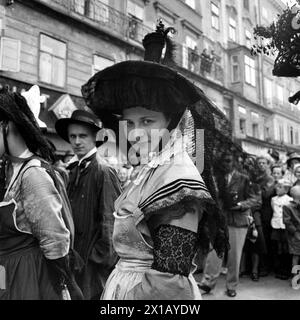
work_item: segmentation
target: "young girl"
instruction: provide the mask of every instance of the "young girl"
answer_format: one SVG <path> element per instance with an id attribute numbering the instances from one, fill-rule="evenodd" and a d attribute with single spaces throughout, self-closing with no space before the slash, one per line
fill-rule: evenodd
<path id="1" fill-rule="evenodd" d="M 271 235 L 271 239 L 275 245 L 275 267 L 276 277 L 282 279 L 288 279 L 290 270 L 289 269 L 289 260 L 288 253 L 287 240 L 285 230 L 285 225 L 283 219 L 283 206 L 288 205 L 292 198 L 288 194 L 290 187 L 290 182 L 283 179 L 277 181 L 276 188 L 276 196 L 271 199 L 271 204 L 273 211 L 273 215 L 271 221 L 272 231 Z"/>
<path id="2" fill-rule="evenodd" d="M 102 299 L 131 299 L 135 300 L 152 299 L 202 299 L 196 282 L 192 275 L 193 269 L 192 264 L 197 247 L 209 248 L 209 238 L 219 255 L 224 251 L 227 243 L 220 214 L 199 172 L 183 147 L 178 135 L 178 131 L 172 131 L 180 126 L 180 120 L 184 115 L 185 109 L 200 100 L 204 103 L 210 103 L 203 93 L 195 88 L 189 81 L 171 69 L 158 63 L 139 61 L 126 61 L 103 70 L 90 79 L 82 91 L 88 105 L 97 113 L 106 126 L 110 125 L 103 116 L 116 114 L 126 121 L 128 129 L 127 136 L 132 144 L 128 155 L 134 156 L 133 148 L 139 149 L 134 161 L 139 164 L 136 170 L 134 179 L 115 203 L 115 219 L 113 239 L 115 248 L 120 258 L 119 262 L 107 281 Z M 164 31 L 146 35 L 144 41 L 146 60 L 152 60 L 154 53 L 148 51 L 151 43 L 164 45 L 166 36 Z M 137 143 L 134 137 L 138 135 L 137 130 L 144 137 Z M 156 61 L 160 61 L 161 50 Z M 215 238 L 210 232 L 214 229 Z"/>

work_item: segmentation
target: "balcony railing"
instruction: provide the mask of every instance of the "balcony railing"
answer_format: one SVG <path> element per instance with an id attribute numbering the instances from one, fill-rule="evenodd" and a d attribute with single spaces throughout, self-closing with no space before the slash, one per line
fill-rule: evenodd
<path id="1" fill-rule="evenodd" d="M 59 8 L 63 10 L 68 14 L 78 14 L 88 19 L 92 22 L 97 24 L 108 31 L 115 33 L 117 35 L 127 39 L 131 39 L 141 43 L 145 35 L 153 30 L 146 26 L 137 18 L 128 16 L 98 0 L 92 0 L 88 1 L 82 0 L 39 0 L 38 2 L 43 3 L 53 8 Z"/>
<path id="2" fill-rule="evenodd" d="M 208 54 L 205 49 L 201 54 L 197 49 L 191 49 L 183 45 L 177 44 L 176 57 L 176 61 L 178 65 L 195 73 L 200 75 L 222 83 L 224 82 L 224 71 L 218 60 L 220 59 L 212 54 Z"/>

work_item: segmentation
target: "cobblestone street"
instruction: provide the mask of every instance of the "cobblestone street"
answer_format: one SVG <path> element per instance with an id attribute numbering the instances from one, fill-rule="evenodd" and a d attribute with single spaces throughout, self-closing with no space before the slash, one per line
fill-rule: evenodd
<path id="1" fill-rule="evenodd" d="M 203 300 L 300 300 L 300 289 L 296 290 L 291 287 L 291 280 L 283 280 L 277 279 L 273 276 L 271 276 L 260 278 L 259 282 L 254 282 L 248 277 L 244 277 L 240 279 L 240 283 L 237 290 L 237 296 L 234 298 L 229 298 L 225 293 L 225 277 L 223 274 L 219 279 L 216 288 L 208 294 L 203 294 Z M 201 274 L 195 276 L 197 281 L 201 279 Z"/>

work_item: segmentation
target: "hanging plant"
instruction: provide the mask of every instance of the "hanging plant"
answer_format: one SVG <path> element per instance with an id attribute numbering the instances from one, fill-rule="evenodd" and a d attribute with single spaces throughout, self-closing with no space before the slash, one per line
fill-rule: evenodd
<path id="1" fill-rule="evenodd" d="M 284 10 L 282 14 L 277 14 L 278 18 L 269 27 L 259 26 L 254 27 L 254 38 L 256 42 L 251 49 L 251 54 L 254 55 L 260 54 L 273 55 L 278 53 L 274 64 L 273 75 L 288 77 L 300 76 L 300 0 L 297 0 L 298 3 Z"/>

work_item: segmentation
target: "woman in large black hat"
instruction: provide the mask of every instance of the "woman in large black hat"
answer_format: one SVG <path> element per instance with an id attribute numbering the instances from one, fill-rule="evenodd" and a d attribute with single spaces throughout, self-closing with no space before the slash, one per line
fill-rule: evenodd
<path id="1" fill-rule="evenodd" d="M 106 127 L 116 128 L 116 119 L 120 118 L 126 122 L 128 131 L 124 130 L 132 145 L 128 153 L 128 157 L 134 165 L 138 165 L 137 175 L 115 203 L 115 221 L 113 239 L 115 248 L 120 259 L 108 280 L 102 296 L 103 299 L 158 299 L 201 299 L 201 295 L 193 276 L 193 260 L 198 247 L 207 250 L 210 242 L 221 256 L 228 244 L 221 214 L 214 200 L 215 192 L 210 182 L 211 194 L 194 164 L 181 143 L 179 130 L 172 130 L 181 127 L 186 109 L 200 100 L 204 103 L 210 104 L 204 94 L 185 78 L 169 67 L 160 64 L 162 49 L 167 41 L 167 48 L 163 63 L 171 56 L 170 41 L 167 35 L 168 31 L 160 23 L 155 32 L 147 35 L 143 41 L 145 49 L 145 61 L 130 61 L 122 62 L 97 73 L 82 87 L 82 92 L 88 106 L 97 113 Z M 164 130 L 163 136 L 158 136 L 158 130 Z"/>
<path id="2" fill-rule="evenodd" d="M 0 156 L 4 158 L 6 163 L 4 192 L 1 196 L 0 203 L 0 300 L 28 300 L 63 299 L 64 285 L 68 284 L 74 298 L 80 298 L 82 295 L 75 282 L 70 268 L 68 255 L 70 246 L 71 224 L 67 227 L 62 215 L 62 200 L 53 180 L 42 165 L 51 163 L 54 158 L 51 147 L 40 131 L 38 124 L 24 97 L 16 93 L 10 93 L 6 91 L 0 93 Z"/>

